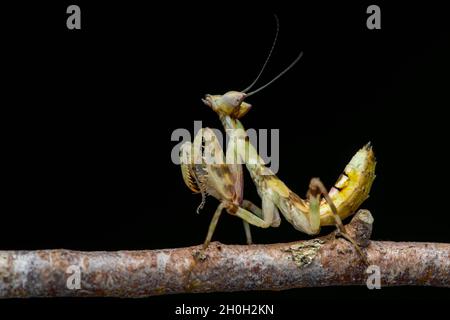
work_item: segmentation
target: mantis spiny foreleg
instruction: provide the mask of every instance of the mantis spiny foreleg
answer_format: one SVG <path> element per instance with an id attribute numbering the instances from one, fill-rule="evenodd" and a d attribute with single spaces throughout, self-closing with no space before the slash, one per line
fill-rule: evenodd
<path id="1" fill-rule="evenodd" d="M 237 148 L 234 143 L 235 139 L 231 139 L 225 159 L 220 143 L 212 130 L 208 128 L 203 128 L 196 135 L 193 143 L 187 142 L 182 145 L 180 150 L 181 158 L 181 167 L 184 181 L 189 188 L 196 193 L 202 193 L 202 201 L 201 208 L 205 200 L 207 195 L 211 195 L 220 201 L 220 203 L 214 214 L 209 226 L 207 235 L 203 245 L 204 250 L 208 247 L 213 235 L 220 217 L 224 209 L 230 214 L 240 217 L 244 222 L 244 228 L 248 244 L 252 242 L 249 224 L 264 228 L 272 226 L 278 226 L 280 221 L 278 212 L 275 206 L 267 199 L 263 199 L 262 203 L 263 207 L 262 210 L 249 201 L 243 199 L 243 184 L 242 165 L 236 162 L 226 163 L 227 159 L 235 159 L 239 156 Z"/>

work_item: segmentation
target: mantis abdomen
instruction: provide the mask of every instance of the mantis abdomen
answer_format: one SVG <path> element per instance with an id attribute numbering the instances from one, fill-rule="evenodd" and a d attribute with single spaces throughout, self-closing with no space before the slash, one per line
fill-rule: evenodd
<path id="1" fill-rule="evenodd" d="M 242 132 L 233 136 L 240 136 L 243 146 L 237 148 L 240 156 L 249 171 L 261 197 L 268 196 L 280 210 L 288 221 L 297 229 L 309 234 L 317 234 L 320 230 L 320 226 L 332 225 L 336 224 L 331 207 L 324 198 L 319 204 L 320 216 L 320 221 L 310 215 L 310 202 L 301 198 L 287 187 L 270 169 L 265 166 L 257 151 L 246 136 L 242 122 L 222 114 L 221 121 L 226 130 L 238 130 Z M 355 213 L 359 206 L 368 198 L 371 187 L 375 177 L 375 157 L 370 143 L 359 150 L 353 157 L 329 193 L 330 198 L 336 207 L 339 216 L 342 220 Z"/>

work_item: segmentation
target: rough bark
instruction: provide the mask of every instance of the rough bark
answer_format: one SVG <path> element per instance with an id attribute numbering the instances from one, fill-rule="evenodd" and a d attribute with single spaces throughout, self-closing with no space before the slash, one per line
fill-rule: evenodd
<path id="1" fill-rule="evenodd" d="M 365 285 L 368 277 L 367 267 L 350 242 L 333 234 L 307 241 L 266 245 L 224 245 L 217 242 L 212 243 L 204 255 L 200 254 L 200 246 L 184 248 L 141 251 L 86 252 L 63 250 L 13 251 L 0 251 L 0 298 L 27 297 L 85 296 L 118 297 L 142 297 L 174 293 L 257 290 L 280 290 L 292 288 L 353 285 Z M 369 264 L 379 266 L 381 274 L 381 286 L 412 285 L 450 287 L 450 244 L 432 243 L 370 241 L 373 219 L 368 211 L 360 210 L 346 228 L 362 247 Z M 76 284 L 70 276 L 78 267 L 81 272 L 80 289 L 68 289 L 67 282 Z"/>

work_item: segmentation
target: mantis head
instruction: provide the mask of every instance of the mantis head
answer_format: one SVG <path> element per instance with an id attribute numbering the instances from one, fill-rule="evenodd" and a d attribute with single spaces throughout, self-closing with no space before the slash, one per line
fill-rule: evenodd
<path id="1" fill-rule="evenodd" d="M 279 26 L 278 18 L 275 16 L 277 24 L 277 32 L 270 51 L 259 73 L 256 78 L 248 87 L 241 91 L 229 91 L 222 95 L 209 95 L 208 93 L 202 101 L 211 108 L 218 114 L 224 116 L 230 116 L 231 118 L 238 119 L 244 116 L 251 108 L 251 104 L 245 102 L 244 99 L 262 90 L 267 87 L 278 79 L 289 70 L 301 59 L 303 52 L 301 52 L 293 62 L 286 68 L 271 80 L 257 89 L 249 92 L 258 81 L 264 70 L 269 60 L 275 45 L 278 34 Z"/>
<path id="2" fill-rule="evenodd" d="M 244 99 L 246 98 L 247 94 L 243 92 L 235 91 L 230 91 L 222 95 L 209 95 L 208 93 L 202 101 L 208 106 L 214 110 L 217 114 L 222 115 L 230 116 L 231 118 L 238 119 L 245 115 L 251 108 L 251 104 L 245 102 Z"/>
<path id="3" fill-rule="evenodd" d="M 302 51 L 293 62 L 286 68 L 271 80 L 267 83 L 256 89 L 251 92 L 249 92 L 258 81 L 266 67 L 274 49 L 277 40 L 279 29 L 279 21 L 277 16 L 275 14 L 276 26 L 276 33 L 270 51 L 259 73 L 253 82 L 248 87 L 241 91 L 229 91 L 222 95 L 209 95 L 208 93 L 202 101 L 211 108 L 218 114 L 224 116 L 230 116 L 231 118 L 238 119 L 245 115 L 250 110 L 251 106 L 249 103 L 244 102 L 244 99 L 262 90 L 267 87 L 278 79 L 295 65 L 299 61 L 303 54 Z"/>

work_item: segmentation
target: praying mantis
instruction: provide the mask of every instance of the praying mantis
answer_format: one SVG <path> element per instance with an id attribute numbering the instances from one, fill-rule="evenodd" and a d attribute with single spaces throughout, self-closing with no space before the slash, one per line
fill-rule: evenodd
<path id="1" fill-rule="evenodd" d="M 270 52 L 258 76 L 249 87 L 241 91 L 229 91 L 222 95 L 206 95 L 202 101 L 218 115 L 224 128 L 231 137 L 225 157 L 237 157 L 244 162 L 262 201 L 261 209 L 249 201 L 243 199 L 242 165 L 223 163 L 224 154 L 211 129 L 201 129 L 194 139 L 194 144 L 187 142 L 180 148 L 185 157 L 181 165 L 184 181 L 192 191 L 203 194 L 203 205 L 206 194 L 210 194 L 221 201 L 210 224 L 207 236 L 202 249 L 206 249 L 210 242 L 221 213 L 225 209 L 229 214 L 238 216 L 243 220 L 248 244 L 252 242 L 249 224 L 262 228 L 277 227 L 280 223 L 279 211 L 294 228 L 309 235 L 319 234 L 321 226 L 336 225 L 339 234 L 351 242 L 363 257 L 363 253 L 357 244 L 346 232 L 342 220 L 355 213 L 358 208 L 368 197 L 375 175 L 376 160 L 370 142 L 358 151 L 347 165 L 329 193 L 318 177 L 311 179 L 306 199 L 302 199 L 289 188 L 267 167 L 250 141 L 240 120 L 252 107 L 245 99 L 268 86 L 279 78 L 300 60 L 302 53 L 285 69 L 276 77 L 258 89 L 248 93 L 258 80 L 267 64 L 276 42 L 279 27 L 277 18 L 277 32 Z M 210 156 L 219 161 L 210 165 L 201 155 L 205 141 L 209 141 Z"/>

